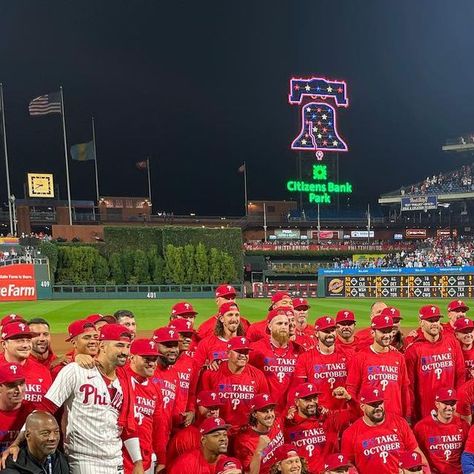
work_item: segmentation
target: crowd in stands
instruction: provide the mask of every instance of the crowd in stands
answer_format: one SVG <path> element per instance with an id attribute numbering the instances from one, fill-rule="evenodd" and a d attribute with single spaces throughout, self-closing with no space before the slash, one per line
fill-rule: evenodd
<path id="1" fill-rule="evenodd" d="M 197 311 L 185 300 L 170 307 L 168 321 L 146 338 L 137 333 L 137 321 L 132 311 L 120 310 L 111 315 L 95 314 L 70 322 L 66 337 L 71 349 L 64 354 L 55 354 L 49 322 L 37 315 L 29 321 L 19 314 L 9 314 L 1 319 L 0 396 L 0 474 L 318 474 L 472 474 L 474 470 L 474 431 L 471 427 L 474 396 L 474 321 L 468 317 L 469 307 L 461 300 L 452 300 L 445 309 L 428 303 L 418 310 L 419 328 L 406 336 L 399 326 L 406 315 L 378 300 L 371 305 L 369 328 L 356 327 L 358 317 L 342 303 L 333 316 L 321 315 L 303 298 L 293 298 L 282 290 L 273 294 L 260 321 L 251 323 L 241 315 L 234 287 L 225 284 L 216 288 L 216 312 L 195 326 Z"/>
<path id="2" fill-rule="evenodd" d="M 455 239 L 444 238 L 436 239 L 426 239 L 426 240 L 418 245 L 415 249 L 407 251 L 403 250 L 399 252 L 382 256 L 376 256 L 372 259 L 354 261 L 350 258 L 346 259 L 334 259 L 333 268 L 388 268 L 405 267 L 410 268 L 433 267 L 474 266 L 474 240 L 469 238 Z"/>
<path id="3" fill-rule="evenodd" d="M 474 168 L 474 163 L 468 165 L 464 165 L 460 168 L 456 170 L 427 177 L 424 181 L 401 189 L 401 194 L 414 195 L 439 194 L 442 193 L 467 192 L 474 191 L 474 178 L 473 174 Z"/>

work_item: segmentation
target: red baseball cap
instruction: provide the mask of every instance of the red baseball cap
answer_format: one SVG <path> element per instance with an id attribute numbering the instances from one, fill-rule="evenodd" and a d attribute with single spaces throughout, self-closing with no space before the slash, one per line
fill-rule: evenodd
<path id="1" fill-rule="evenodd" d="M 25 322 L 17 321 L 9 323 L 2 327 L 2 340 L 6 340 L 14 338 L 24 338 L 22 337 L 31 338 L 32 334 L 30 331 L 28 324 Z"/>
<path id="2" fill-rule="evenodd" d="M 147 356 L 158 356 L 159 354 L 156 346 L 156 342 L 151 339 L 142 338 L 140 339 L 134 339 L 130 347 L 130 352 L 132 355 Z"/>
<path id="3" fill-rule="evenodd" d="M 200 435 L 204 435 L 220 430 L 226 430 L 226 431 L 230 429 L 231 425 L 227 424 L 222 418 L 211 417 L 204 420 L 200 427 Z"/>
<path id="4" fill-rule="evenodd" d="M 202 406 L 207 408 L 212 407 L 222 406 L 223 404 L 217 392 L 211 391 L 201 391 L 197 396 L 196 403 L 198 406 Z"/>
<path id="5" fill-rule="evenodd" d="M 157 343 L 170 342 L 179 342 L 179 335 L 178 331 L 170 327 L 163 327 L 155 330 L 152 337 L 153 341 Z"/>
<path id="6" fill-rule="evenodd" d="M 272 309 L 274 304 L 286 298 L 291 300 L 291 297 L 287 292 L 283 291 L 278 291 L 272 295 L 271 298 L 271 306 L 270 304 L 269 310 L 271 310 Z"/>
<path id="7" fill-rule="evenodd" d="M 336 323 L 340 323 L 345 321 L 352 322 L 356 322 L 355 315 L 352 311 L 345 309 L 341 309 L 343 310 L 338 311 L 336 315 Z"/>
<path id="8" fill-rule="evenodd" d="M 244 350 L 252 350 L 250 347 L 250 342 L 246 337 L 242 336 L 235 336 L 230 339 L 227 346 L 229 350 L 235 350 L 233 351 Z"/>
<path id="9" fill-rule="evenodd" d="M 226 284 L 222 284 L 216 288 L 215 293 L 216 298 L 219 297 L 234 296 L 234 298 L 237 294 L 235 288 L 230 285 Z"/>
<path id="10" fill-rule="evenodd" d="M 25 374 L 23 368 L 20 364 L 8 362 L 0 363 L 0 384 L 10 383 L 26 379 Z"/>
<path id="11" fill-rule="evenodd" d="M 441 388 L 436 391 L 435 401 L 441 401 L 439 402 L 450 401 L 457 401 L 457 393 L 455 389 L 451 388 Z"/>
<path id="12" fill-rule="evenodd" d="M 195 333 L 195 330 L 193 328 L 193 322 L 188 319 L 175 319 L 168 324 L 168 327 L 174 329 L 179 333 Z"/>
<path id="13" fill-rule="evenodd" d="M 12 313 L 3 317 L 0 321 L 0 326 L 4 326 L 13 322 L 26 322 L 26 321 L 22 316 L 17 314 Z"/>
<path id="14" fill-rule="evenodd" d="M 68 325 L 68 337 L 64 340 L 71 341 L 75 337 L 81 334 L 92 331 L 98 331 L 95 327 L 94 323 L 86 319 L 77 320 Z"/>
<path id="15" fill-rule="evenodd" d="M 317 386 L 316 384 L 309 383 L 305 383 L 297 386 L 294 394 L 295 398 L 305 398 L 312 395 L 318 395 L 323 393 Z"/>
<path id="16" fill-rule="evenodd" d="M 424 320 L 436 317 L 442 318 L 442 315 L 439 307 L 434 305 L 426 305 L 422 307 L 421 307 L 419 311 L 419 319 Z"/>
<path id="17" fill-rule="evenodd" d="M 447 310 L 450 311 L 454 311 L 458 309 L 460 309 L 464 312 L 466 312 L 470 309 L 469 308 L 462 300 L 452 300 L 448 305 Z"/>
<path id="18" fill-rule="evenodd" d="M 88 316 L 84 319 L 95 324 L 98 322 L 103 321 L 107 323 L 108 324 L 112 324 L 117 322 L 116 318 L 114 316 L 110 315 L 94 314 L 92 314 Z"/>
<path id="19" fill-rule="evenodd" d="M 219 457 L 217 462 L 215 466 L 215 474 L 225 474 L 231 470 L 234 469 L 234 470 L 238 469 L 243 470 L 242 465 L 240 461 L 236 458 L 223 455 Z"/>
<path id="20" fill-rule="evenodd" d="M 351 465 L 346 456 L 340 453 L 334 453 L 336 454 L 331 454 L 326 457 L 324 467 L 326 471 L 334 470 L 343 468 L 350 467 Z"/>
<path id="21" fill-rule="evenodd" d="M 269 394 L 258 394 L 254 396 L 254 397 L 250 402 L 250 407 L 251 411 L 259 411 L 266 407 L 271 406 L 275 406 L 276 404 Z"/>
<path id="22" fill-rule="evenodd" d="M 310 307 L 306 299 L 300 297 L 292 300 L 293 308 L 295 309 L 300 308 L 309 309 Z"/>
<path id="23" fill-rule="evenodd" d="M 299 457 L 299 455 L 297 449 L 298 449 L 295 445 L 291 444 L 284 444 L 275 449 L 274 454 L 274 461 L 276 462 L 280 462 L 287 459 L 294 457 Z"/>
<path id="24" fill-rule="evenodd" d="M 102 341 L 117 341 L 132 342 L 132 335 L 130 331 L 124 326 L 120 324 L 114 323 L 116 324 L 107 324 L 100 329 L 99 340 Z"/>
<path id="25" fill-rule="evenodd" d="M 240 311 L 238 306 L 235 302 L 231 301 L 232 302 L 227 302 L 223 304 L 219 307 L 219 315 L 223 315 L 227 312 L 232 311 L 236 311 L 234 310 Z"/>
<path id="26" fill-rule="evenodd" d="M 268 327 L 268 326 L 272 321 L 272 320 L 278 316 L 284 315 L 284 316 L 288 317 L 288 313 L 292 313 L 290 314 L 293 315 L 293 308 L 288 306 L 283 306 L 285 307 L 280 307 L 275 309 L 271 309 L 268 313 L 266 323 L 267 321 L 266 331 L 269 335 L 270 331 Z"/>
<path id="27" fill-rule="evenodd" d="M 464 317 L 465 318 L 460 318 L 455 321 L 454 324 L 454 330 L 458 332 L 464 332 L 462 331 L 471 332 L 474 328 L 474 321 L 468 318 Z"/>
<path id="28" fill-rule="evenodd" d="M 380 330 L 384 329 L 393 328 L 394 327 L 394 323 L 392 317 L 387 315 L 380 314 L 378 315 L 373 317 L 371 323 L 371 329 L 374 330 Z"/>
<path id="29" fill-rule="evenodd" d="M 403 469 L 412 469 L 417 467 L 421 468 L 424 464 L 420 454 L 416 451 L 405 451 L 399 453 L 399 467 Z"/>
<path id="30" fill-rule="evenodd" d="M 336 322 L 332 317 L 328 316 L 322 316 L 315 321 L 315 331 L 322 331 L 331 328 L 336 328 Z"/>
<path id="31" fill-rule="evenodd" d="M 391 317 L 394 321 L 394 322 L 398 322 L 399 320 L 403 319 L 399 310 L 395 307 L 386 307 L 381 311 L 380 315 L 383 316 L 387 316 Z"/>
<path id="32" fill-rule="evenodd" d="M 361 403 L 368 404 L 376 402 L 384 401 L 384 398 L 383 391 L 379 389 L 375 388 L 367 387 L 363 387 L 360 392 L 359 398 Z"/>
<path id="33" fill-rule="evenodd" d="M 196 312 L 191 304 L 186 302 L 179 302 L 174 305 L 173 306 L 171 310 L 171 315 L 174 316 L 179 316 L 190 315 L 194 316 L 199 313 Z"/>

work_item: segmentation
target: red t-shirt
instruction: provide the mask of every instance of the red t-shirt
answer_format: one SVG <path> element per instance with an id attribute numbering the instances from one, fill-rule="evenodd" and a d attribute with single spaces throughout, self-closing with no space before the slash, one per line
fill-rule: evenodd
<path id="1" fill-rule="evenodd" d="M 48 369 L 42 365 L 36 362 L 34 358 L 30 357 L 22 364 L 25 375 L 25 401 L 30 402 L 33 404 L 38 404 L 42 402 L 44 396 L 48 390 L 52 383 L 51 375 Z M 0 363 L 7 362 L 5 358 L 5 353 L 0 354 Z"/>
<path id="2" fill-rule="evenodd" d="M 355 466 L 358 470 L 360 474 L 393 474 L 398 472 L 398 453 L 401 451 L 410 451 L 415 450 L 418 446 L 414 435 L 407 422 L 402 418 L 394 414 L 386 413 L 385 419 L 381 424 L 374 426 L 368 426 L 365 422 L 363 418 L 359 419 L 346 430 L 343 432 L 341 450 Z"/>
<path id="3" fill-rule="evenodd" d="M 167 447 L 167 465 L 171 465 L 176 458 L 181 455 L 192 450 L 198 450 L 200 447 L 201 435 L 198 427 L 194 425 L 190 425 L 177 431 L 175 434 L 170 440 Z"/>
<path id="4" fill-rule="evenodd" d="M 408 387 L 409 383 L 404 356 L 395 349 L 391 348 L 387 353 L 376 353 L 371 346 L 354 354 L 347 376 L 346 387 L 351 396 L 358 400 L 360 391 L 365 387 L 379 389 L 384 393 L 385 409 L 400 416 L 410 417 L 409 411 L 411 407 Z"/>
<path id="5" fill-rule="evenodd" d="M 199 369 L 195 361 L 188 353 L 185 352 L 180 354 L 174 366 L 174 369 L 177 375 L 179 382 L 179 387 L 174 408 L 173 421 L 173 425 L 176 427 L 181 427 L 183 422 L 183 418 L 182 414 L 187 411 L 189 397 L 192 393 L 194 397 L 195 388 L 194 388 L 197 383 L 196 379 L 199 374 Z"/>
<path id="6" fill-rule="evenodd" d="M 299 379 L 300 384 L 306 381 L 309 383 L 315 383 L 322 392 L 319 398 L 319 404 L 328 409 L 336 409 L 343 408 L 347 402 L 340 400 L 332 396 L 332 391 L 339 386 L 345 386 L 348 370 L 348 364 L 347 353 L 337 346 L 332 354 L 323 354 L 316 348 L 301 355 L 298 361 L 295 372 L 295 378 Z"/>
<path id="7" fill-rule="evenodd" d="M 209 464 L 204 457 L 200 448 L 183 454 L 177 457 L 169 470 L 169 474 L 181 474 L 185 473 L 196 474 L 215 474 L 215 464 Z"/>
<path id="8" fill-rule="evenodd" d="M 451 422 L 447 424 L 441 422 L 429 415 L 417 423 L 413 430 L 420 447 L 424 453 L 429 463 L 432 473 L 441 474 L 462 474 L 461 463 L 461 457 L 468 434 L 469 430 L 469 426 L 466 422 L 455 416 Z"/>
<path id="9" fill-rule="evenodd" d="M 474 412 L 474 379 L 471 379 L 462 385 L 458 392 L 458 400 L 456 406 L 456 412 L 464 416 L 471 416 Z"/>
<path id="10" fill-rule="evenodd" d="M 474 344 L 471 349 L 467 350 L 462 349 L 462 352 L 464 356 L 464 359 L 466 371 L 466 380 L 469 380 L 473 378 L 472 373 L 474 373 Z"/>
<path id="11" fill-rule="evenodd" d="M 35 408 L 34 406 L 27 402 L 22 402 L 21 406 L 14 410 L 0 410 L 0 453 L 4 451 L 16 438 L 25 422 L 27 417 Z"/>
<path id="12" fill-rule="evenodd" d="M 45 367 L 49 370 L 51 370 L 51 363 L 58 358 L 57 357 L 51 350 L 50 350 L 46 359 L 42 359 L 38 358 L 32 353 L 31 352 L 31 357 L 33 357 L 36 362 Z"/>
<path id="13" fill-rule="evenodd" d="M 161 390 L 163 406 L 163 410 L 171 419 L 176 401 L 176 395 L 179 384 L 178 377 L 173 365 L 165 367 L 159 364 L 157 367 L 151 380 L 154 384 L 158 384 Z"/>
<path id="14" fill-rule="evenodd" d="M 242 462 L 244 473 L 249 471 L 251 461 L 258 444 L 259 438 L 262 433 L 256 431 L 251 427 L 249 426 L 236 435 L 234 443 L 234 450 L 235 456 Z M 264 433 L 270 438 L 270 442 L 268 445 L 262 452 L 260 468 L 259 474 L 269 474 L 271 468 L 274 463 L 274 450 L 284 443 L 284 436 L 279 421 L 276 419 L 272 427 L 268 433 Z"/>
<path id="15" fill-rule="evenodd" d="M 356 335 L 357 339 L 356 350 L 358 351 L 363 349 L 369 346 L 373 343 L 373 339 L 372 330 L 369 326 L 368 328 L 364 328 L 358 331 L 357 331 Z"/>
<path id="16" fill-rule="evenodd" d="M 198 367 L 201 367 L 215 360 L 227 360 L 228 356 L 228 340 L 226 340 L 213 334 L 201 340 L 198 345 L 195 352 L 194 359 Z"/>
<path id="17" fill-rule="evenodd" d="M 337 334 L 335 343 L 338 348 L 345 350 L 348 355 L 348 356 L 352 356 L 352 354 L 359 350 L 360 342 L 359 336 L 356 333 L 352 342 L 346 342 L 344 339 L 340 338 Z"/>
<path id="18" fill-rule="evenodd" d="M 270 339 L 267 334 L 267 337 L 250 345 L 253 350 L 250 353 L 250 358 L 248 362 L 262 371 L 267 379 L 271 396 L 277 404 L 278 408 L 282 409 L 286 403 L 286 396 L 289 386 L 292 381 L 299 352 L 298 348 L 290 341 L 286 348 L 276 347 L 270 342 Z"/>
<path id="19" fill-rule="evenodd" d="M 441 334 L 438 340 L 433 343 L 423 338 L 416 339 L 407 349 L 405 354 L 408 376 L 410 381 L 411 401 L 413 407 L 412 412 L 415 422 L 429 415 L 434 408 L 435 395 L 441 384 L 446 387 L 452 387 L 458 389 L 465 381 L 465 369 L 463 356 L 459 343 L 452 336 Z"/>
<path id="20" fill-rule="evenodd" d="M 264 320 L 253 323 L 249 327 L 246 332 L 246 337 L 252 342 L 256 342 L 269 336 L 266 330 L 268 323 L 266 319 Z"/>
<path id="21" fill-rule="evenodd" d="M 220 409 L 220 417 L 230 424 L 234 427 L 239 427 L 248 424 L 250 410 L 249 405 L 256 394 L 265 393 L 269 393 L 269 389 L 268 384 L 262 372 L 251 365 L 247 364 L 242 373 L 236 374 L 232 373 L 228 367 L 228 363 L 222 363 L 217 371 L 204 371 L 202 378 L 202 390 L 211 390 L 217 392 L 221 400 L 224 404 Z"/>
<path id="22" fill-rule="evenodd" d="M 143 460 L 143 467 L 145 471 L 150 467 L 152 452 L 157 455 L 159 464 L 165 464 L 166 456 L 166 445 L 168 441 L 169 429 L 169 421 L 162 409 L 162 400 L 161 389 L 159 385 L 152 382 L 151 378 L 144 378 L 133 372 L 128 365 L 125 369 L 130 378 L 135 395 L 135 408 L 134 412 L 137 427 L 137 431 Z M 123 447 L 123 453 L 125 472 L 131 473 L 133 469 L 133 463 L 129 455 L 127 450 Z"/>

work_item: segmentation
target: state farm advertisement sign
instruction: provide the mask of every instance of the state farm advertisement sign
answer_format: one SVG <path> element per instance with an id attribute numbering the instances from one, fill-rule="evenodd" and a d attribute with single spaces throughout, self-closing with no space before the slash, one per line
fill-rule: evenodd
<path id="1" fill-rule="evenodd" d="M 18 264 L 0 267 L 0 302 L 7 301 L 33 300 L 37 299 L 35 275 L 33 264 Z"/>

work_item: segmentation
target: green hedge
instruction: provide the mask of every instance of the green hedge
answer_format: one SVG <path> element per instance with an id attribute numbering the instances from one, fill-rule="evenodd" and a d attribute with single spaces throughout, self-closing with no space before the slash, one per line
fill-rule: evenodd
<path id="1" fill-rule="evenodd" d="M 350 251 L 346 250 L 342 251 L 330 250 L 324 250 L 318 251 L 314 250 L 310 251 L 297 250 L 291 251 L 272 251 L 258 250 L 250 251 L 245 251 L 245 255 L 251 256 L 288 257 L 316 257 L 324 259 L 341 258 L 351 258 L 355 254 L 361 254 L 382 255 L 396 252 L 366 251 L 359 250 L 357 251 Z"/>

